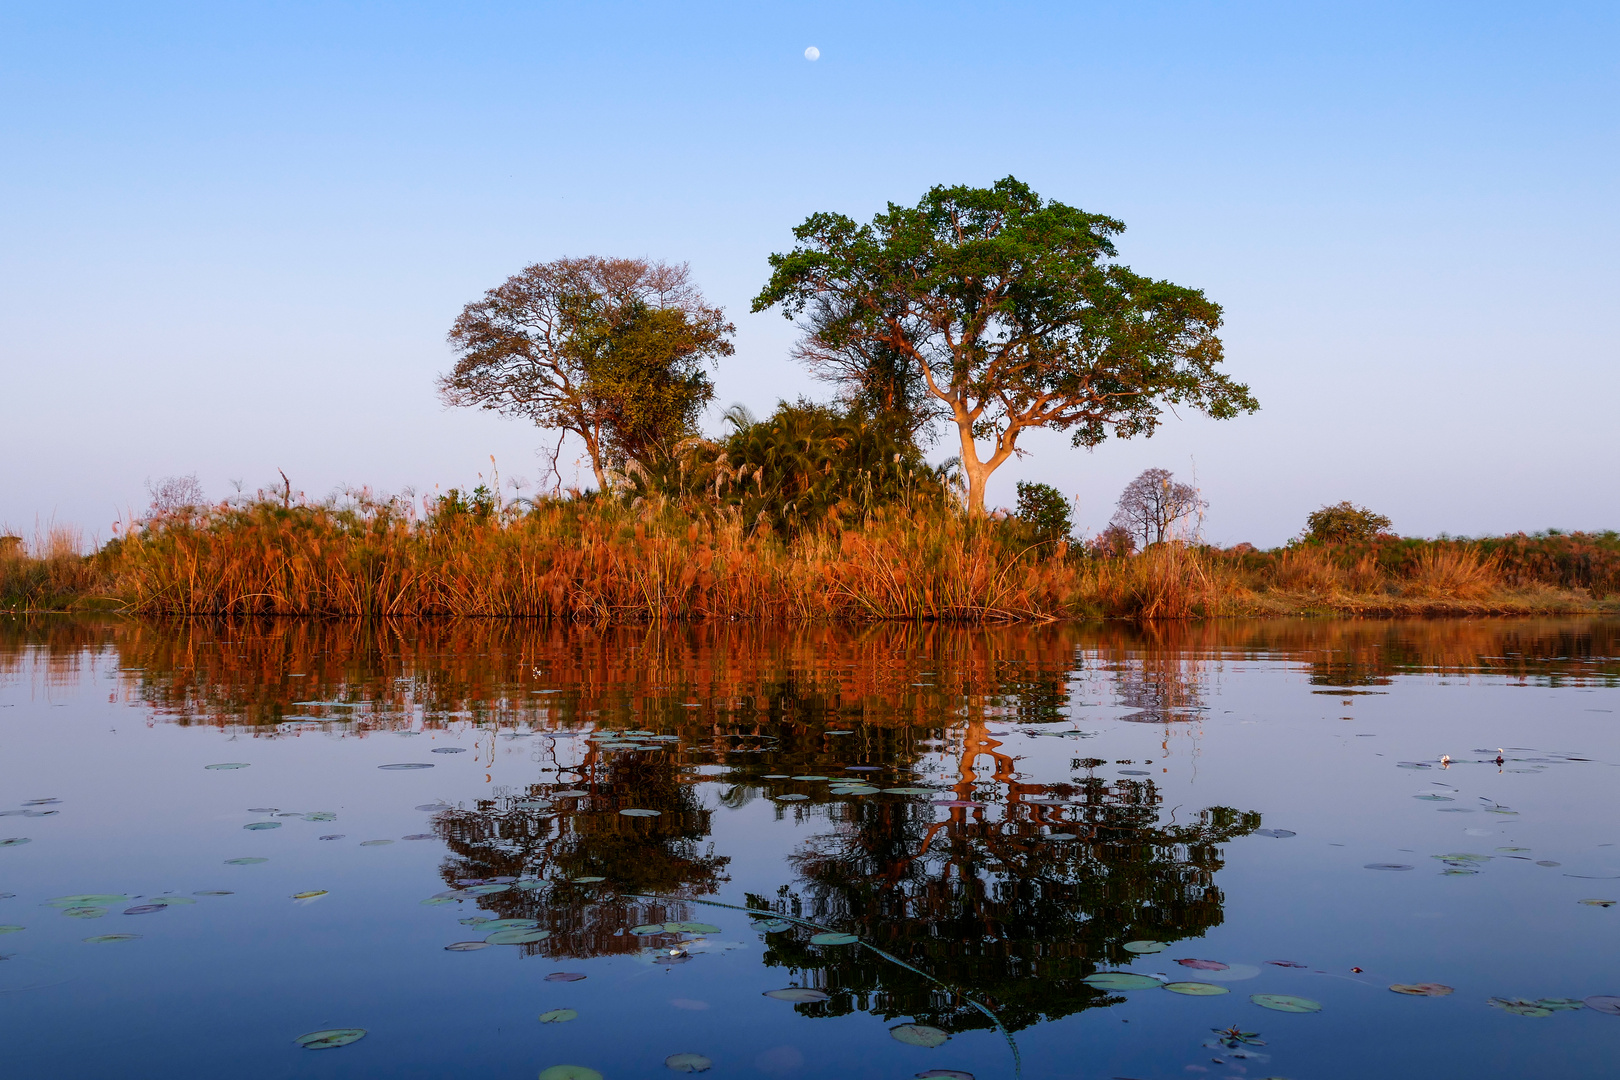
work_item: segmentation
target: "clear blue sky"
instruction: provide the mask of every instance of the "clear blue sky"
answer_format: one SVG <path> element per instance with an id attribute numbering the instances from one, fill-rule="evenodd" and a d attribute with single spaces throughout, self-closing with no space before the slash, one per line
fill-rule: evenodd
<path id="1" fill-rule="evenodd" d="M 516 422 L 439 406 L 432 380 L 451 360 L 443 335 L 462 305 L 528 263 L 568 254 L 640 255 L 683 261 L 739 324 L 737 355 L 718 368 L 716 411 L 738 400 L 763 413 L 780 397 L 824 392 L 787 359 L 793 329 L 777 314 L 749 315 L 748 304 L 795 223 L 823 208 L 863 217 L 939 183 L 984 183 L 1012 173 L 1049 197 L 1125 220 L 1122 257 L 1138 271 L 1203 288 L 1226 307 L 1228 370 L 1251 384 L 1264 410 L 1234 422 L 1174 421 L 1153 438 L 1077 452 L 1059 435 L 1029 439 L 1030 456 L 995 475 L 991 502 L 1010 503 L 1015 478 L 1041 479 L 1080 499 L 1082 527 L 1100 529 L 1125 482 L 1149 465 L 1195 475 L 1211 504 L 1206 532 L 1219 542 L 1281 543 L 1317 505 L 1348 498 L 1384 511 L 1408 535 L 1620 526 L 1620 348 L 1615 344 L 1620 6 L 1610 3 L 959 3 L 296 3 L 10 3 L 0 10 L 0 518 L 23 532 L 53 518 L 105 538 L 118 511 L 143 506 L 146 479 L 195 471 L 213 498 L 267 484 L 281 467 L 312 496 L 349 483 L 388 491 L 472 483 L 494 454 L 504 476 L 539 474 L 539 433 Z"/>

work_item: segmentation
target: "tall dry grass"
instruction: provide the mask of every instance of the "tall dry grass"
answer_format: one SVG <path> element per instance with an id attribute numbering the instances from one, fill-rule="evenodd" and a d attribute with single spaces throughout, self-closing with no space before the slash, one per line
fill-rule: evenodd
<path id="1" fill-rule="evenodd" d="M 86 554 L 82 531 L 72 527 L 50 524 L 37 528 L 30 543 L 6 528 L 0 528 L 0 608 L 26 612 L 59 609 L 96 591 L 103 578 Z"/>

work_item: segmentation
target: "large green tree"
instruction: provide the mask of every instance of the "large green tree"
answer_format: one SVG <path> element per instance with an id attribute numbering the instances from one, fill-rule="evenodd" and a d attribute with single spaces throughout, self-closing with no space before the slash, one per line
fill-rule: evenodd
<path id="1" fill-rule="evenodd" d="M 707 304 L 685 267 L 641 260 L 586 257 L 532 265 L 464 308 L 447 337 L 459 356 L 454 368 L 439 379 L 440 396 L 447 404 L 478 407 L 529 419 L 544 428 L 572 433 L 583 441 L 600 488 L 607 489 L 609 467 L 659 454 L 693 430 L 699 412 L 714 393 L 704 363 L 733 351 L 729 339 L 734 330 L 720 308 Z"/>
<path id="2" fill-rule="evenodd" d="M 934 187 L 914 208 L 892 204 L 865 226 L 834 212 L 813 214 L 794 230 L 796 248 L 770 257 L 773 274 L 752 305 L 756 312 L 778 305 L 806 331 L 799 355 L 858 388 L 873 382 L 872 360 L 904 365 L 957 427 L 971 513 L 984 513 L 986 483 L 991 473 L 1019 450 L 1018 438 L 1032 427 L 1070 431 L 1076 447 L 1154 432 L 1166 406 L 1185 405 L 1220 419 L 1259 407 L 1246 386 L 1221 373 L 1220 307 L 1198 290 L 1142 276 L 1117 262 L 1113 238 L 1125 228 L 1119 221 L 1044 199 L 1010 176 L 988 188 Z"/>

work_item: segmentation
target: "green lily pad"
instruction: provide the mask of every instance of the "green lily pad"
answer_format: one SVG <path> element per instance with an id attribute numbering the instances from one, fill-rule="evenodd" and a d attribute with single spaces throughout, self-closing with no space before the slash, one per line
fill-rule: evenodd
<path id="1" fill-rule="evenodd" d="M 892 787 L 883 789 L 884 793 L 910 795 L 929 795 L 934 794 L 934 789 L 919 787 Z"/>
<path id="2" fill-rule="evenodd" d="M 576 1010 L 563 1008 L 551 1010 L 539 1015 L 538 1020 L 543 1023 L 558 1023 L 567 1022 L 577 1019 L 579 1014 Z"/>
<path id="3" fill-rule="evenodd" d="M 507 883 L 487 883 L 469 887 L 465 890 L 468 894 L 480 896 L 496 894 L 510 890 L 511 885 Z"/>
<path id="4" fill-rule="evenodd" d="M 1585 1007 L 1584 999 L 1562 998 L 1543 998 L 1536 1001 L 1537 1006 L 1553 1011 L 1569 1011 L 1581 1009 Z"/>
<path id="5" fill-rule="evenodd" d="M 793 928 L 793 924 L 784 920 L 773 919 L 756 922 L 755 929 L 768 934 L 784 932 Z"/>
<path id="6" fill-rule="evenodd" d="M 445 951 L 466 952 L 482 950 L 489 947 L 488 941 L 464 941 L 454 943 L 444 947 Z"/>
<path id="7" fill-rule="evenodd" d="M 798 776 L 793 776 L 792 779 L 798 781 L 812 782 L 829 780 L 830 778 L 826 776 L 816 775 L 800 775 Z"/>
<path id="8" fill-rule="evenodd" d="M 281 828 L 283 823 L 270 821 L 262 821 L 247 824 L 242 827 L 246 830 L 253 831 L 259 831 L 275 829 Z"/>
<path id="9" fill-rule="evenodd" d="M 1080 980 L 1098 990 L 1134 990 L 1160 987 L 1164 983 L 1159 979 L 1151 976 L 1129 972 L 1113 971 L 1095 972 Z"/>
<path id="10" fill-rule="evenodd" d="M 306 821 L 318 822 L 334 821 L 338 815 L 332 812 L 313 812 L 302 815 L 302 819 Z"/>
<path id="11" fill-rule="evenodd" d="M 1515 1015 L 1531 1017 L 1546 1017 L 1552 1015 L 1553 1010 L 1544 1006 L 1539 1002 L 1525 999 L 1492 997 L 1486 1003 L 1492 1007 L 1497 1008 Z"/>
<path id="12" fill-rule="evenodd" d="M 722 928 L 710 924 L 699 922 L 673 922 L 663 924 L 664 931 L 675 933 L 706 934 L 720 933 Z"/>
<path id="13" fill-rule="evenodd" d="M 1616 901 L 1612 899 L 1587 898 L 1577 901 L 1584 905 L 1606 908 L 1615 906 Z"/>
<path id="14" fill-rule="evenodd" d="M 84 919 L 99 918 L 105 916 L 110 908 L 103 906 L 75 906 L 62 909 L 62 914 L 67 917 Z"/>
<path id="15" fill-rule="evenodd" d="M 811 944 L 832 946 L 853 944 L 859 941 L 857 936 L 845 933 L 829 932 L 816 934 L 810 938 Z"/>
<path id="16" fill-rule="evenodd" d="M 10 847 L 19 846 L 31 843 L 31 838 L 23 837 L 13 837 L 9 838 L 0 839 L 0 847 Z"/>
<path id="17" fill-rule="evenodd" d="M 295 1039 L 295 1043 L 307 1049 L 316 1050 L 342 1047 L 353 1043 L 366 1036 L 366 1029 L 350 1028 L 348 1029 L 326 1029 L 305 1034 Z"/>
<path id="18" fill-rule="evenodd" d="M 127 941 L 139 939 L 142 935 L 134 934 L 116 934 L 96 935 L 82 940 L 87 943 L 109 943 Z"/>
<path id="19" fill-rule="evenodd" d="M 763 992 L 763 996 L 793 1003 L 810 1003 L 826 1001 L 831 996 L 824 991 L 818 989 L 806 987 L 789 987 L 781 989 Z"/>
<path id="20" fill-rule="evenodd" d="M 1150 940 L 1140 940 L 1125 943 L 1123 947 L 1125 951 L 1137 954 L 1152 954 L 1162 952 L 1168 949 L 1168 945 L 1164 943 Z"/>
<path id="21" fill-rule="evenodd" d="M 87 906 L 109 906 L 128 902 L 131 897 L 121 894 L 82 894 L 78 895 L 55 898 L 45 902 L 45 906 L 64 908 Z"/>
<path id="22" fill-rule="evenodd" d="M 775 799 L 780 802 L 801 801 L 809 800 L 809 796 L 802 794 L 792 793 L 775 796 Z"/>
<path id="23" fill-rule="evenodd" d="M 643 924 L 630 929 L 630 933 L 635 936 L 651 936 L 667 932 L 663 924 Z"/>
<path id="24" fill-rule="evenodd" d="M 483 929 L 490 932 L 495 932 L 512 929 L 532 929 L 539 925 L 537 920 L 520 918 L 501 919 L 485 921 L 477 924 Z M 461 920 L 462 922 L 471 925 L 470 920 Z"/>
<path id="25" fill-rule="evenodd" d="M 1445 984 L 1433 983 L 1421 983 L 1419 984 L 1393 984 L 1389 986 L 1390 990 L 1403 995 L 1436 997 L 1451 995 L 1455 989 Z"/>
<path id="26" fill-rule="evenodd" d="M 890 1029 L 891 1038 L 908 1045 L 931 1048 L 941 1045 L 950 1038 L 949 1034 L 938 1028 L 927 1025 L 915 1024 L 904 1024 Z"/>
<path id="27" fill-rule="evenodd" d="M 607 878 L 600 876 L 580 876 L 569 879 L 574 883 L 579 884 L 591 884 L 605 882 Z"/>
<path id="28" fill-rule="evenodd" d="M 224 861 L 226 865 L 253 865 L 260 864 L 270 861 L 266 857 L 242 857 L 230 859 Z"/>
<path id="29" fill-rule="evenodd" d="M 231 762 L 227 763 L 219 763 L 207 765 L 203 767 L 208 770 L 234 770 L 249 767 L 250 763 Z"/>
<path id="30" fill-rule="evenodd" d="M 1421 801 L 1440 802 L 1454 802 L 1455 798 L 1436 794 L 1421 794 L 1412 797 Z"/>
<path id="31" fill-rule="evenodd" d="M 311 890 L 293 894 L 291 898 L 295 900 L 312 900 L 328 894 L 329 890 Z"/>
<path id="32" fill-rule="evenodd" d="M 849 785 L 831 789 L 834 794 L 867 795 L 880 793 L 882 789 L 869 785 Z"/>
<path id="33" fill-rule="evenodd" d="M 554 1065 L 540 1072 L 537 1080 L 603 1080 L 602 1074 L 592 1069 L 577 1065 Z"/>
<path id="34" fill-rule="evenodd" d="M 390 839 L 374 839 L 372 840 L 362 841 L 359 846 L 383 846 L 392 844 L 394 841 Z"/>
<path id="35" fill-rule="evenodd" d="M 1214 996 L 1226 994 L 1230 992 L 1229 988 L 1206 982 L 1189 981 L 1165 982 L 1162 988 L 1175 993 L 1191 996 Z"/>
<path id="36" fill-rule="evenodd" d="M 1322 1006 L 1314 1000 L 1290 995 L 1258 994 L 1249 997 L 1252 1003 L 1274 1011 L 1289 1013 L 1312 1013 L 1321 1011 Z"/>
<path id="37" fill-rule="evenodd" d="M 22 931 L 27 928 L 21 925 L 7 924 L 9 925 L 0 925 L 0 935 L 8 934 Z"/>
<path id="38" fill-rule="evenodd" d="M 639 817 L 654 817 L 661 816 L 661 811 L 651 809 L 639 808 L 627 808 L 619 811 L 620 815 L 624 816 Z"/>
<path id="39" fill-rule="evenodd" d="M 516 928 L 498 931 L 485 937 L 485 941 L 493 945 L 518 945 L 538 942 L 549 938 L 551 931 L 535 928 Z"/>
<path id="40" fill-rule="evenodd" d="M 703 1055 L 692 1053 L 679 1053 L 665 1058 L 665 1066 L 674 1071 L 684 1073 L 694 1073 L 708 1071 L 713 1065 L 712 1060 Z"/>

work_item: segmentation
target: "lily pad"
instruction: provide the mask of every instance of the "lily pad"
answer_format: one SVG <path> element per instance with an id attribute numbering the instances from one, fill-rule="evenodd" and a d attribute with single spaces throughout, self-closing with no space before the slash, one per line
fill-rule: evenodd
<path id="1" fill-rule="evenodd" d="M 31 842 L 31 838 L 23 837 L 13 837 L 0 839 L 0 847 L 11 847 L 20 846 Z"/>
<path id="2" fill-rule="evenodd" d="M 417 805 L 413 808 L 418 811 L 429 812 L 440 812 L 453 809 L 452 805 L 442 802 Z"/>
<path id="3" fill-rule="evenodd" d="M 1615 906 L 1616 901 L 1612 899 L 1587 898 L 1577 901 L 1584 905 L 1606 908 Z"/>
<path id="4" fill-rule="evenodd" d="M 227 865 L 255 865 L 269 862 L 268 858 L 262 857 L 241 857 L 226 860 L 223 862 Z"/>
<path id="5" fill-rule="evenodd" d="M 628 808 L 619 810 L 619 815 L 634 817 L 656 817 L 661 816 L 661 811 L 652 809 L 638 808 Z"/>
<path id="6" fill-rule="evenodd" d="M 83 938 L 83 942 L 96 944 L 103 943 L 110 943 L 134 940 L 139 939 L 142 935 L 134 934 L 106 934 Z"/>
<path id="7" fill-rule="evenodd" d="M 1274 1011 L 1289 1013 L 1314 1013 L 1322 1010 L 1321 1004 L 1311 999 L 1291 995 L 1257 994 L 1250 997 L 1252 1003 Z"/>
<path id="8" fill-rule="evenodd" d="M 721 932 L 721 928 L 711 924 L 699 922 L 672 922 L 663 924 L 664 931 L 675 933 L 708 934 Z"/>
<path id="9" fill-rule="evenodd" d="M 1454 992 L 1454 988 L 1444 984 L 1434 983 L 1422 983 L 1418 984 L 1393 984 L 1388 987 L 1391 991 L 1401 994 L 1415 996 L 1437 997 L 1450 995 Z"/>
<path id="10" fill-rule="evenodd" d="M 812 1003 L 825 1001 L 829 999 L 830 995 L 822 990 L 806 987 L 789 987 L 765 992 L 762 996 L 793 1003 Z"/>
<path id="11" fill-rule="evenodd" d="M 1161 942 L 1149 940 L 1138 940 L 1125 943 L 1122 948 L 1128 952 L 1136 954 L 1152 954 L 1165 951 L 1169 946 Z"/>
<path id="12" fill-rule="evenodd" d="M 1456 800 L 1452 797 L 1435 794 L 1421 794 L 1412 797 L 1421 801 L 1440 802 L 1452 802 Z"/>
<path id="13" fill-rule="evenodd" d="M 702 1055 L 694 1053 L 678 1053 L 665 1058 L 665 1066 L 674 1071 L 684 1073 L 694 1073 L 708 1071 L 713 1065 L 712 1060 Z"/>
<path id="14" fill-rule="evenodd" d="M 1620 1017 L 1620 996 L 1610 995 L 1594 995 L 1584 999 L 1584 1005 L 1588 1008 L 1608 1015 Z"/>
<path id="15" fill-rule="evenodd" d="M 858 942 L 858 937 L 847 933 L 829 932 L 825 933 L 819 933 L 811 937 L 811 944 L 832 946 L 853 944 Z"/>
<path id="16" fill-rule="evenodd" d="M 22 931 L 27 928 L 21 925 L 16 925 L 0 925 L 0 935 L 8 934 Z"/>
<path id="17" fill-rule="evenodd" d="M 919 1072 L 914 1076 L 919 1080 L 975 1080 L 974 1074 L 963 1071 L 944 1069 L 936 1069 Z"/>
<path id="18" fill-rule="evenodd" d="M 635 936 L 651 936 L 667 932 L 663 924 L 645 924 L 634 927 L 628 932 Z"/>
<path id="19" fill-rule="evenodd" d="M 1228 988 L 1207 982 L 1185 981 L 1163 983 L 1163 988 L 1175 993 L 1191 996 L 1214 996 L 1226 994 L 1230 992 Z"/>
<path id="20" fill-rule="evenodd" d="M 483 921 L 476 924 L 486 931 L 493 932 L 511 929 L 531 929 L 538 926 L 538 921 L 533 919 L 517 918 L 506 918 L 495 920 Z M 470 925 L 474 923 L 470 920 L 459 920 Z"/>
<path id="21" fill-rule="evenodd" d="M 539 1015 L 538 1020 L 543 1023 L 560 1023 L 576 1020 L 579 1014 L 576 1010 L 563 1008 L 551 1010 Z"/>
<path id="22" fill-rule="evenodd" d="M 881 789 L 886 793 L 908 795 L 929 795 L 934 794 L 934 789 L 921 787 L 890 787 L 892 788 Z"/>
<path id="23" fill-rule="evenodd" d="M 1363 865 L 1365 869 L 1394 871 L 1409 871 L 1415 868 L 1411 865 L 1407 864 L 1383 863 L 1371 863 Z"/>
<path id="24" fill-rule="evenodd" d="M 604 882 L 606 878 L 601 876 L 587 875 L 585 876 L 580 876 L 569 879 L 574 883 L 579 884 L 592 884 Z"/>
<path id="25" fill-rule="evenodd" d="M 466 952 L 481 950 L 489 947 L 488 941 L 464 941 L 454 943 L 444 947 L 445 951 Z"/>
<path id="26" fill-rule="evenodd" d="M 1295 831 L 1284 829 L 1275 829 L 1264 828 L 1255 830 L 1255 834 L 1275 838 L 1289 838 L 1298 835 Z"/>
<path id="27" fill-rule="evenodd" d="M 200 890 L 193 894 L 198 896 L 213 897 L 235 895 L 234 891 L 226 890 Z"/>
<path id="28" fill-rule="evenodd" d="M 518 945 L 538 942 L 549 938 L 551 931 L 537 928 L 514 928 L 497 931 L 486 937 L 485 941 L 493 945 Z"/>
<path id="29" fill-rule="evenodd" d="M 353 1043 L 366 1036 L 366 1029 L 349 1028 L 347 1029 L 329 1029 L 308 1033 L 295 1039 L 295 1043 L 307 1049 L 316 1050 L 342 1047 Z"/>
<path id="30" fill-rule="evenodd" d="M 587 976 L 583 973 L 573 972 L 553 972 L 545 975 L 544 980 L 548 982 L 572 982 L 584 980 Z"/>
<path id="31" fill-rule="evenodd" d="M 1545 1007 L 1538 1002 L 1525 999 L 1493 997 L 1486 1002 L 1492 1007 L 1517 1015 L 1532 1017 L 1546 1017 L 1552 1015 L 1553 1010 Z"/>
<path id="32" fill-rule="evenodd" d="M 255 831 L 259 831 L 275 829 L 282 827 L 283 822 L 275 821 L 263 821 L 259 822 L 254 822 L 243 826 L 244 830 Z"/>
<path id="33" fill-rule="evenodd" d="M 45 906 L 49 906 L 61 908 L 71 908 L 85 906 L 108 906 L 127 902 L 131 898 L 122 894 L 81 894 L 70 896 L 55 898 L 45 902 Z"/>
<path id="34" fill-rule="evenodd" d="M 432 763 L 394 763 L 377 766 L 382 770 L 393 770 L 397 771 L 427 769 L 435 767 Z"/>
<path id="35" fill-rule="evenodd" d="M 767 934 L 778 933 L 792 929 L 794 924 L 783 920 L 773 919 L 756 922 L 755 929 Z"/>
<path id="36" fill-rule="evenodd" d="M 1212 971 L 1223 971 L 1229 968 L 1228 964 L 1216 961 L 1199 959 L 1181 959 L 1174 961 L 1179 965 L 1197 970 Z"/>
<path id="37" fill-rule="evenodd" d="M 86 919 L 104 917 L 110 909 L 104 906 L 72 906 L 62 909 L 62 914 L 67 917 Z"/>
<path id="38" fill-rule="evenodd" d="M 302 815 L 302 820 L 314 822 L 323 822 L 336 820 L 337 815 L 333 812 L 326 812 L 313 812 Z"/>
<path id="39" fill-rule="evenodd" d="M 589 794 L 588 791 L 575 789 L 557 791 L 552 793 L 553 797 L 558 798 L 567 798 L 582 797 Z"/>
<path id="40" fill-rule="evenodd" d="M 538 1080 L 603 1080 L 602 1074 L 592 1069 L 577 1065 L 556 1065 L 548 1068 L 539 1073 Z"/>
<path id="41" fill-rule="evenodd" d="M 394 843 L 392 839 L 374 839 L 372 840 L 362 841 L 359 846 L 382 846 Z"/>
<path id="42" fill-rule="evenodd" d="M 324 841 L 331 841 L 340 840 L 346 838 L 346 834 L 326 834 L 318 837 L 319 840 Z"/>
<path id="43" fill-rule="evenodd" d="M 809 800 L 809 796 L 802 794 L 792 793 L 775 796 L 775 799 L 780 802 L 801 801 Z"/>
<path id="44" fill-rule="evenodd" d="M 927 1025 L 915 1024 L 903 1024 L 889 1030 L 891 1037 L 904 1044 L 927 1048 L 933 1048 L 943 1044 L 950 1038 L 949 1034 L 938 1028 Z"/>
<path id="45" fill-rule="evenodd" d="M 1535 1004 L 1551 1011 L 1570 1011 L 1582 1009 L 1586 1005 L 1582 999 L 1564 998 L 1545 998 L 1537 1000 Z"/>
<path id="46" fill-rule="evenodd" d="M 329 890 L 313 890 L 292 894 L 292 899 L 297 900 L 304 900 L 317 898 L 328 894 Z"/>
<path id="47" fill-rule="evenodd" d="M 511 885 L 506 883 L 487 883 L 468 887 L 465 891 L 469 894 L 478 896 L 495 894 L 511 890 Z"/>
<path id="48" fill-rule="evenodd" d="M 204 768 L 208 770 L 234 770 L 249 767 L 250 763 L 228 762 L 205 765 Z"/>
<path id="49" fill-rule="evenodd" d="M 440 748 L 434 748 L 431 752 L 439 754 L 457 754 L 466 752 L 466 748 L 460 747 L 444 747 Z"/>
<path id="50" fill-rule="evenodd" d="M 126 909 L 123 913 L 126 915 L 136 915 L 159 912 L 165 910 L 165 905 L 157 904 L 138 904 Z"/>
<path id="51" fill-rule="evenodd" d="M 815 775 L 799 775 L 792 777 L 792 780 L 809 782 L 824 781 L 831 779 L 827 776 Z"/>
<path id="52" fill-rule="evenodd" d="M 1157 988 L 1163 985 L 1163 981 L 1151 976 L 1129 972 L 1116 971 L 1094 972 L 1081 980 L 1096 989 L 1108 991 L 1120 991 Z"/>

